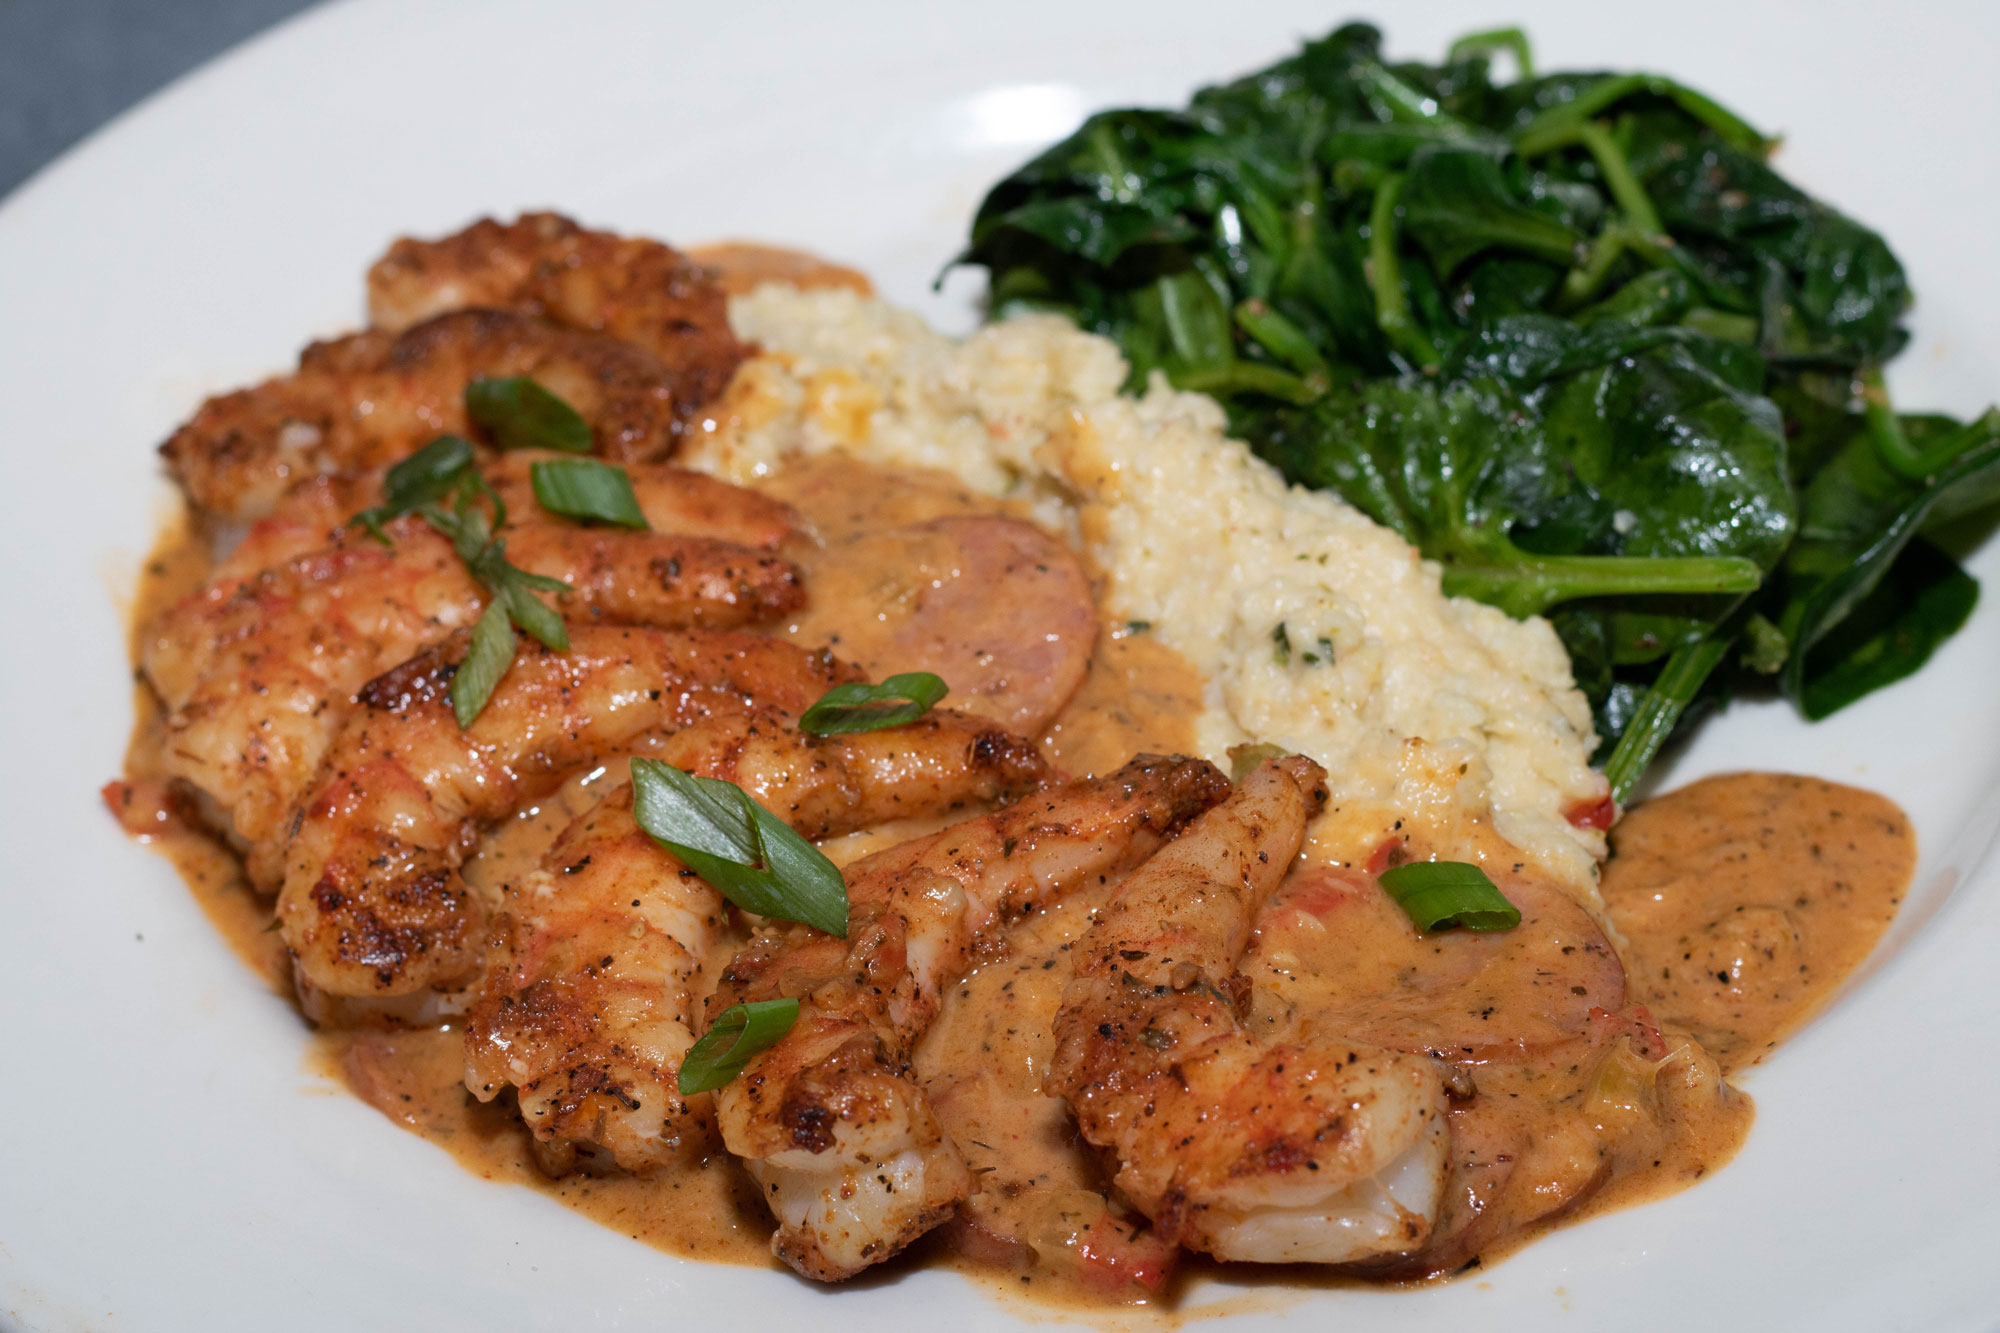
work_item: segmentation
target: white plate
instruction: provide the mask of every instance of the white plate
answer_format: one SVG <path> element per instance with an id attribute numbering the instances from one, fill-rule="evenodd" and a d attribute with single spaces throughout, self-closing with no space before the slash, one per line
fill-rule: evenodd
<path id="1" fill-rule="evenodd" d="M 170 498 L 150 450 L 202 393 L 287 365 L 305 339 L 358 321 L 362 268 L 393 234 L 450 230 L 477 213 L 556 205 L 591 222 L 687 240 L 739 235 L 808 245 L 872 271 L 888 295 L 964 329 L 973 281 L 929 291 L 985 184 L 1095 105 L 1178 100 L 1198 82 L 1261 64 L 1338 17 L 1318 5 L 1041 1 L 964 11 L 916 2 L 803 7 L 489 4 L 340 4 L 283 27 L 155 99 L 43 174 L 0 209 L 0 549 L 7 644 L 0 670 L 5 898 L 0 931 L 0 1322 L 49 1329 L 390 1329 L 672 1326 L 1010 1327 L 1016 1317 L 956 1276 L 931 1271 L 830 1294 L 778 1274 L 677 1263 L 519 1188 L 487 1185 L 306 1070 L 300 1020 L 241 968 L 164 864 L 118 835 L 94 793 L 117 769 L 129 721 L 120 598 Z M 1670 1200 L 1561 1232 L 1475 1278 L 1432 1290 L 1260 1297 L 1262 1316 L 1303 1326 L 1924 1329 L 1991 1327 L 2000 1306 L 2000 1158 L 1989 1123 L 2000 1102 L 1999 873 L 1981 860 L 2000 805 L 2000 608 L 1990 601 L 1919 678 L 1809 730 L 1781 708 L 1738 709 L 1679 759 L 1675 778 L 1735 766 L 1788 767 L 1884 789 L 1914 814 L 1925 854 L 1911 902 L 1865 979 L 1746 1083 L 1760 1104 L 1749 1146 L 1719 1177 Z M 1684 76 L 1789 138 L 1784 166 L 1892 238 L 1923 296 L 1914 345 L 1894 375 L 1904 401 L 1968 412 L 2000 395 L 2000 155 L 1998 7 L 1707 3 L 1638 7 L 1469 0 L 1392 15 L 1392 50 L 1432 57 L 1455 32 L 1521 19 L 1548 67 L 1644 65 Z M 2000 570 L 1998 545 L 1974 564 L 1990 581 Z"/>

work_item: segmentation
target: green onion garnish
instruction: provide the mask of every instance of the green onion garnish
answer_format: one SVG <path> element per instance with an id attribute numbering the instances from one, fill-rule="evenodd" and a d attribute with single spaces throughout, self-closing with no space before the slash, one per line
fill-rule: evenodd
<path id="1" fill-rule="evenodd" d="M 461 728 L 467 728 L 483 709 L 492 691 L 511 665 L 517 648 L 514 630 L 503 599 L 494 598 L 475 624 L 469 649 L 452 678 L 449 693 L 454 713 Z"/>
<path id="2" fill-rule="evenodd" d="M 835 686 L 803 713 L 798 724 L 801 731 L 816 735 L 850 734 L 884 729 L 906 724 L 920 718 L 946 696 L 949 687 L 939 676 L 926 672 L 895 674 L 879 684 L 851 683 Z"/>
<path id="3" fill-rule="evenodd" d="M 684 1097 L 722 1087 L 738 1076 L 753 1057 L 775 1044 L 795 1025 L 799 1012 L 799 999 L 790 998 L 732 1005 L 684 1055 L 678 1077 L 678 1090 Z"/>
<path id="4" fill-rule="evenodd" d="M 498 447 L 504 450 L 542 448 L 574 453 L 589 453 L 593 443 L 589 425 L 571 405 L 527 376 L 474 379 L 466 386 L 462 399 L 469 418 L 489 433 Z"/>
<path id="5" fill-rule="evenodd" d="M 533 489 L 539 503 L 547 511 L 570 518 L 607 523 L 645 531 L 649 526 L 636 498 L 627 472 L 622 468 L 592 459 L 562 459 L 532 462 L 530 472 Z"/>
<path id="6" fill-rule="evenodd" d="M 657 760 L 631 760 L 635 813 L 638 825 L 730 901 L 760 916 L 801 922 L 844 939 L 848 920 L 848 896 L 839 869 L 818 850 L 733 783 L 691 775 Z"/>
<path id="7" fill-rule="evenodd" d="M 496 534 L 507 522 L 506 505 L 475 468 L 472 445 L 457 436 L 441 436 L 389 469 L 385 477 L 385 502 L 352 517 L 385 545 L 390 544 L 382 523 L 413 512 L 450 540 L 469 573 L 486 589 L 491 600 L 474 629 L 472 645 L 453 680 L 450 697 L 461 728 L 471 725 L 514 658 L 516 643 L 511 626 L 520 627 L 552 650 L 565 651 L 570 647 L 562 616 L 533 593 L 570 591 L 567 582 L 521 570 L 505 558 L 505 538 Z M 441 503 L 449 495 L 453 501 L 449 510 Z"/>
<path id="8" fill-rule="evenodd" d="M 1521 912 L 1505 898 L 1481 868 L 1468 863 L 1446 861 L 1415 862 L 1387 869 L 1377 880 L 1422 932 L 1458 925 L 1473 931 L 1508 930 L 1520 924 Z"/>
<path id="9" fill-rule="evenodd" d="M 458 436 L 442 435 L 386 470 L 384 503 L 356 514 L 349 522 L 363 525 L 384 546 L 391 544 L 381 525 L 441 499 L 451 492 L 474 461 L 472 444 Z"/>

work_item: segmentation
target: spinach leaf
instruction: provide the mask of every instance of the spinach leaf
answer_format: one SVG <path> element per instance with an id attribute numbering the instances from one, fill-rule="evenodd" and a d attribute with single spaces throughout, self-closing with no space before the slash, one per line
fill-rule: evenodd
<path id="1" fill-rule="evenodd" d="M 1948 556 L 1919 538 L 1897 556 L 1869 594 L 1852 603 L 1846 615 L 1799 657 L 1797 696 L 1800 709 L 1808 718 L 1819 719 L 1880 688 L 1914 673 L 1968 618 L 1978 597 L 1978 583 Z"/>
<path id="2" fill-rule="evenodd" d="M 1767 597 L 1766 615 L 1785 633 L 1792 647 L 1780 681 L 1809 717 L 1820 717 L 1915 670 L 1968 615 L 1977 587 L 1943 553 L 1915 540 L 1926 526 L 1990 505 L 2000 493 L 2000 414 L 1990 413 L 1966 427 L 1954 428 L 1936 419 L 1904 421 L 1919 439 L 1937 436 L 1952 460 L 1936 474 L 1920 482 L 1907 481 L 1884 461 L 1880 442 L 1859 414 L 1851 419 L 1845 442 L 1804 487 L 1801 531 Z M 1897 622 L 1903 647 L 1892 654 L 1877 642 Z"/>
<path id="3" fill-rule="evenodd" d="M 1121 344 L 1137 391 L 1155 371 L 1223 402 L 1234 431 L 1293 481 L 1334 491 L 1442 563 L 1446 588 L 1521 614 L 1550 613 L 1594 709 L 1608 758 L 1626 790 L 1669 735 L 1732 690 L 1774 680 L 1813 717 L 1912 671 L 1964 618 L 1973 585 L 1939 552 L 1912 542 L 1924 527 L 2000 499 L 2000 414 L 1970 424 L 1896 415 L 1880 390 L 1880 367 L 1906 343 L 1907 276 L 1881 236 L 1788 182 L 1766 162 L 1774 142 L 1703 92 L 1657 73 L 1537 72 L 1525 37 L 1513 30 L 1472 35 L 1436 64 L 1388 61 L 1376 28 L 1349 23 L 1265 68 L 1197 92 L 1185 108 L 1107 110 L 994 186 L 979 209 L 963 260 L 989 269 L 992 315 L 1053 310 Z M 1498 80 L 1489 58 L 1506 52 L 1520 77 Z"/>

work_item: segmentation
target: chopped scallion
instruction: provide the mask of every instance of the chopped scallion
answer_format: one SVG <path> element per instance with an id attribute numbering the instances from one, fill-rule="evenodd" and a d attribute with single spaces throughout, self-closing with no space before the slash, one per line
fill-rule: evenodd
<path id="1" fill-rule="evenodd" d="M 606 523 L 644 531 L 650 527 L 635 495 L 626 470 L 594 459 L 562 459 L 532 462 L 530 469 L 532 487 L 539 503 L 547 511 L 569 518 Z"/>
<path id="2" fill-rule="evenodd" d="M 949 687 L 939 676 L 926 672 L 895 674 L 879 684 L 849 683 L 835 686 L 801 715 L 799 729 L 813 735 L 830 735 L 866 732 L 904 725 L 921 717 L 946 696 Z"/>
<path id="3" fill-rule="evenodd" d="M 455 716 L 461 729 L 467 728 L 484 708 L 493 690 L 512 664 L 518 643 L 503 599 L 496 598 L 487 607 L 475 624 L 468 651 L 452 678 L 449 695 Z"/>
<path id="4" fill-rule="evenodd" d="M 796 997 L 734 1005 L 725 1011 L 711 1028 L 685 1053 L 678 1076 L 678 1090 L 684 1097 L 723 1087 L 737 1077 L 754 1057 L 784 1037 L 797 1021 L 800 1005 Z"/>
<path id="5" fill-rule="evenodd" d="M 467 385 L 462 396 L 468 417 L 491 435 L 495 444 L 503 450 L 541 448 L 573 453 L 588 453 L 592 446 L 592 431 L 582 416 L 562 399 L 527 376 L 475 379 Z"/>
<path id="6" fill-rule="evenodd" d="M 733 903 L 760 916 L 801 922 L 844 939 L 848 920 L 847 890 L 837 866 L 734 783 L 689 774 L 657 760 L 631 760 L 635 815 L 640 827 Z"/>
<path id="7" fill-rule="evenodd" d="M 1392 867 L 1377 877 L 1382 887 L 1403 909 L 1422 932 L 1457 926 L 1474 931 L 1507 930 L 1519 925 L 1522 916 L 1478 866 L 1463 862 L 1427 861 Z"/>

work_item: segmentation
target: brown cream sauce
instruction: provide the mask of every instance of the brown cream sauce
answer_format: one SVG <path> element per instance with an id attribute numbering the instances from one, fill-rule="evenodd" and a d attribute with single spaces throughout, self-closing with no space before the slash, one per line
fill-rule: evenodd
<path id="1" fill-rule="evenodd" d="M 1625 961 L 1631 985 L 1664 1021 L 1689 1031 L 1729 1070 L 1755 1062 L 1810 1017 L 1866 958 L 1893 919 L 1915 870 L 1916 846 L 1909 820 L 1894 803 L 1874 793 L 1809 777 L 1767 773 L 1738 773 L 1705 779 L 1641 805 L 1611 831 L 1614 853 L 1600 885 L 1609 918 L 1626 939 Z"/>
<path id="2" fill-rule="evenodd" d="M 1700 783 L 1637 808 L 1612 835 L 1616 854 L 1602 886 L 1612 928 L 1625 937 L 1626 967 L 1592 914 L 1479 825 L 1400 853 L 1480 860 L 1524 916 L 1512 932 L 1419 934 L 1366 874 L 1367 849 L 1315 849 L 1266 905 L 1245 963 L 1251 1020 L 1274 1035 L 1333 1029 L 1352 1039 L 1432 1053 L 1451 1071 L 1455 1165 L 1446 1212 L 1428 1252 L 1376 1262 L 1361 1276 L 1396 1280 L 1464 1270 L 1564 1220 L 1673 1191 L 1727 1162 L 1747 1131 L 1752 1109 L 1722 1073 L 1762 1054 L 1809 1015 L 1867 955 L 1905 892 L 1914 857 L 1908 822 L 1882 797 L 1813 780 L 1751 774 Z M 1006 947 L 952 989 L 915 1063 L 981 1183 L 959 1219 L 900 1263 L 945 1262 L 1042 1301 L 1158 1303 L 1210 1266 L 1169 1254 L 1107 1189 L 1058 1102 L 1039 1093 L 1071 945 L 1108 889 L 1100 887 L 1019 924 Z M 639 1241 L 689 1257 L 768 1267 L 769 1217 L 723 1152 L 688 1171 L 643 1177 L 543 1176 L 508 1104 L 481 1105 L 465 1091 L 458 1033 L 445 1030 L 321 1034 L 316 1058 L 361 1096 L 483 1177 L 534 1187 Z M 895 625 L 893 584 L 911 552 L 881 533 L 946 518 L 1009 512 L 941 475 L 884 475 L 834 455 L 778 474 L 768 488 L 806 513 L 822 544 L 804 557 L 816 605 L 783 631 L 867 660 L 870 638 Z M 1187 751 L 1202 681 L 1140 625 L 1100 624 L 1084 682 L 1041 740 L 1068 773 L 1104 772 L 1138 751 Z M 171 857 L 214 922 L 270 985 L 289 985 L 285 954 L 228 848 L 200 831 L 155 773 L 166 733 L 151 695 L 141 686 L 126 781 L 107 787 L 106 800 L 128 829 Z M 492 831 L 466 868 L 467 882 L 493 899 L 624 766 L 615 756 Z M 205 537 L 174 531 L 145 569 L 135 627 L 200 584 L 210 564 Z M 929 829 L 916 823 L 830 841 L 837 863 Z M 1326 1284 L 1357 1276 L 1285 1268 L 1286 1284 Z M 718 941 L 717 965 L 741 940 Z"/>

